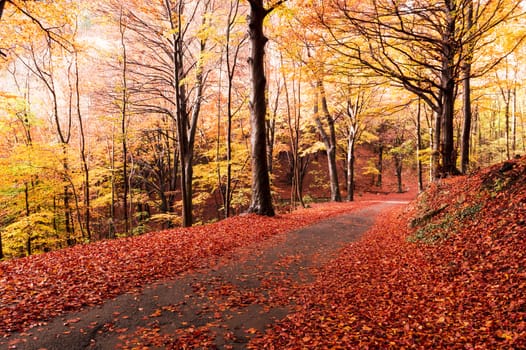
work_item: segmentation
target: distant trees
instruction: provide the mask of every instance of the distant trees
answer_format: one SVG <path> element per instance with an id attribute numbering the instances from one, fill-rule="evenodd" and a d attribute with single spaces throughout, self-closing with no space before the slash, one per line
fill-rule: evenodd
<path id="1" fill-rule="evenodd" d="M 454 113 L 457 90 L 460 81 L 467 78 L 460 74 L 468 72 L 466 64 L 480 62 L 477 70 L 470 73 L 470 77 L 481 76 L 501 60 L 502 56 L 483 61 L 479 55 L 481 49 L 492 42 L 495 28 L 504 22 L 513 20 L 520 10 L 520 3 L 503 0 L 480 1 L 468 0 L 457 1 L 445 0 L 437 1 L 395 2 L 383 0 L 371 0 L 366 2 L 340 1 L 330 1 L 330 10 L 323 6 L 320 11 L 321 20 L 331 35 L 332 40 L 328 44 L 341 55 L 359 63 L 376 74 L 387 77 L 419 97 L 432 108 L 435 113 L 434 138 L 434 154 L 437 158 L 434 165 L 435 176 L 458 173 L 456 164 L 457 156 L 454 141 Z"/>

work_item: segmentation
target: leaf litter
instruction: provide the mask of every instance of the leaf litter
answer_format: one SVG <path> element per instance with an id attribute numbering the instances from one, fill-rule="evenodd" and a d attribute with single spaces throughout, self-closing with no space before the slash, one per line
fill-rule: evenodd
<path id="1" fill-rule="evenodd" d="M 471 176 L 440 180 L 408 207 L 381 215 L 376 224 L 361 240 L 346 247 L 340 256 L 319 270 L 317 282 L 283 288 L 269 276 L 262 284 L 268 291 L 265 297 L 248 291 L 241 291 L 221 281 L 215 281 L 219 309 L 217 319 L 222 317 L 220 312 L 244 305 L 246 298 L 268 302 L 273 292 L 284 304 L 291 293 L 302 302 L 295 311 L 262 333 L 250 327 L 246 332 L 255 336 L 247 347 L 252 349 L 442 348 L 446 349 L 526 348 L 526 261 L 525 257 L 526 209 L 526 162 L 523 158 L 489 168 Z M 214 225 L 158 233 L 117 241 L 107 241 L 0 264 L 0 286 L 3 291 L 0 301 L 0 330 L 4 335 L 74 309 L 99 303 L 117 294 L 138 288 L 152 281 L 175 276 L 182 272 L 205 266 L 212 260 L 236 248 L 350 210 L 347 204 L 333 204 L 268 219 L 249 215 L 226 220 Z M 216 324 L 178 329 L 176 334 L 167 335 L 153 322 L 148 326 L 122 338 L 125 349 L 147 340 L 150 345 L 169 348 L 214 348 L 212 329 Z M 294 262 L 294 257 L 276 264 L 285 266 Z M 234 335 L 228 332 L 223 336 L 232 340 Z"/>
<path id="2" fill-rule="evenodd" d="M 327 265 L 316 282 L 304 288 L 305 302 L 302 309 L 274 325 L 263 335 L 253 340 L 248 348 L 255 349 L 365 349 L 369 348 L 394 349 L 513 349 L 526 348 L 526 159 L 522 158 L 489 168 L 471 176 L 440 180 L 408 207 L 382 215 L 374 228 L 367 233 L 362 240 L 347 247 L 340 256 Z"/>

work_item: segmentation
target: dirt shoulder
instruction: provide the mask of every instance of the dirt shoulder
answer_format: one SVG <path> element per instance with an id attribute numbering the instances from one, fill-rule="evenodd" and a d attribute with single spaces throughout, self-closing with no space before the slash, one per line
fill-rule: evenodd
<path id="1" fill-rule="evenodd" d="M 274 321 L 285 317 L 303 302 L 298 287 L 313 281 L 325 263 L 336 256 L 342 247 L 358 239 L 372 226 L 377 215 L 402 202 L 372 202 L 367 207 L 327 220 L 306 228 L 273 237 L 261 243 L 250 245 L 224 257 L 214 267 L 187 273 L 176 279 L 150 285 L 140 292 L 124 294 L 99 306 L 63 316 L 24 332 L 0 340 L 0 348 L 25 349 L 60 349 L 175 348 L 242 349 L 253 336 L 263 332 Z"/>

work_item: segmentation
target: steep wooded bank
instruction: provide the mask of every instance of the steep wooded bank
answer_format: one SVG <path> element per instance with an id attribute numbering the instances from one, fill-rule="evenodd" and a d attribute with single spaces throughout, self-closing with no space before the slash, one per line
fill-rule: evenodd
<path id="1" fill-rule="evenodd" d="M 302 310 L 284 320 L 255 342 L 252 348 L 309 349 L 329 347 L 336 345 L 346 348 L 404 348 L 462 349 L 469 348 L 517 349 L 526 347 L 526 243 L 526 158 L 521 158 L 485 169 L 473 175 L 443 180 L 434 184 L 407 209 L 386 215 L 363 240 L 348 247 L 338 259 L 329 264 L 318 282 L 305 289 L 305 304 Z"/>

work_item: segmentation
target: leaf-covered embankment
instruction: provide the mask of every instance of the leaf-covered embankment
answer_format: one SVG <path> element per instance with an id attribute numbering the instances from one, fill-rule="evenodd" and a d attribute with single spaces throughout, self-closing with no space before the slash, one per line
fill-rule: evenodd
<path id="1" fill-rule="evenodd" d="M 349 246 L 339 258 L 329 264 L 316 283 L 306 288 L 304 308 L 273 327 L 262 337 L 252 342 L 252 348 L 286 349 L 361 348 L 441 348 L 445 349 L 526 348 L 526 159 L 522 158 L 492 167 L 472 176 L 444 180 L 434 185 L 408 209 L 385 215 L 362 240 Z"/>

